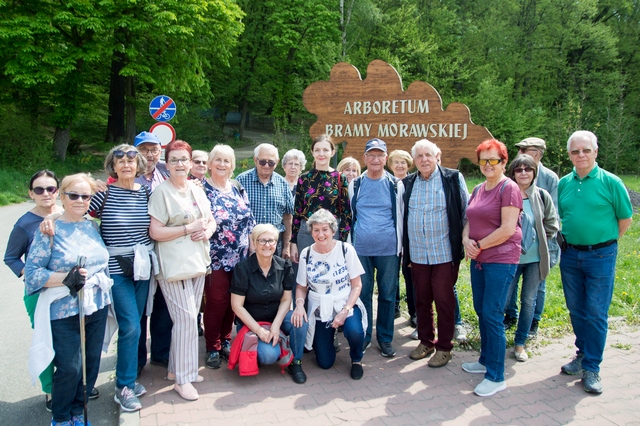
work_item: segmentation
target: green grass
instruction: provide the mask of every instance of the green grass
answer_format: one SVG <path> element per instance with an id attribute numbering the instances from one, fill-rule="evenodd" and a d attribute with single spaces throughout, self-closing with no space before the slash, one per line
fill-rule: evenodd
<path id="1" fill-rule="evenodd" d="M 640 192 L 640 176 L 636 175 L 621 175 L 618 177 L 620 177 L 628 188 L 636 192 Z"/>

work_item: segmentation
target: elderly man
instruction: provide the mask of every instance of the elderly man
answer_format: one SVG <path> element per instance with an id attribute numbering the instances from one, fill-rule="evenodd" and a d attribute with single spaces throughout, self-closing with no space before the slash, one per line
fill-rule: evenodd
<path id="1" fill-rule="evenodd" d="M 151 364 L 167 367 L 171 341 L 171 335 L 173 324 L 162 292 L 158 286 L 152 285 L 150 292 L 152 303 L 147 305 L 147 312 L 141 317 L 141 333 L 138 348 L 138 374 L 146 364 L 147 358 L 147 322 L 149 311 L 151 311 L 149 328 L 150 332 Z M 134 145 L 147 160 L 146 172 L 134 180 L 135 182 L 146 186 L 152 191 L 169 176 L 165 163 L 159 162 L 161 154 L 161 143 L 157 136 L 152 133 L 144 131 L 135 137 Z"/>
<path id="2" fill-rule="evenodd" d="M 519 154 L 528 154 L 533 158 L 537 165 L 537 171 L 535 185 L 545 190 L 551 195 L 556 211 L 558 206 L 557 190 L 559 179 L 556 173 L 544 166 L 541 161 L 546 149 L 546 143 L 543 139 L 535 137 L 530 137 L 521 141 L 515 145 L 519 150 Z M 538 333 L 539 324 L 544 307 L 546 295 L 546 280 L 542 280 L 538 290 L 533 321 L 529 332 L 529 336 L 534 336 Z M 505 316 L 504 320 L 505 328 L 509 329 L 517 323 L 518 315 L 517 301 L 518 295 L 518 288 L 516 287 L 505 311 Z M 553 246 L 557 249 L 557 245 L 554 238 Z"/>
<path id="3" fill-rule="evenodd" d="M 372 305 L 374 281 L 374 273 L 378 284 L 378 299 L 376 324 L 377 340 L 382 356 L 389 357 L 395 356 L 396 352 L 392 345 L 394 330 L 394 310 L 399 264 L 399 256 L 402 246 L 402 184 L 383 168 L 388 160 L 386 142 L 376 138 L 367 142 L 363 160 L 368 170 L 348 184 L 352 213 L 352 241 L 365 272 L 362 278 L 362 291 L 360 297 L 363 302 L 369 319 L 365 339 L 365 350 L 369 347 L 372 339 L 372 328 L 373 318 Z"/>
<path id="4" fill-rule="evenodd" d="M 596 162 L 598 150 L 597 137 L 590 131 L 576 131 L 569 137 L 567 144 L 567 150 L 574 167 L 573 171 L 560 180 L 558 189 L 559 214 L 562 221 L 562 234 L 566 242 L 560 261 L 560 270 L 565 297 L 576 339 L 577 353 L 571 362 L 561 367 L 563 373 L 571 375 L 581 375 L 585 392 L 600 394 L 602 389 L 599 373 L 606 341 L 608 322 L 608 312 L 613 292 L 618 242 L 632 222 L 632 208 L 626 188 L 618 177 L 600 168 Z"/>
<path id="5" fill-rule="evenodd" d="M 460 262 L 464 256 L 462 238 L 468 195 L 466 184 L 462 175 L 456 170 L 441 167 L 438 163 L 439 148 L 433 143 L 425 139 L 416 142 L 412 149 L 412 155 L 418 171 L 403 179 L 405 190 L 403 197 L 404 210 L 403 263 L 411 268 L 415 292 L 415 299 L 418 318 L 418 337 L 421 343 L 410 353 L 410 358 L 416 360 L 422 359 L 434 353 L 428 363 L 429 367 L 442 367 L 451 360 L 452 340 L 454 336 L 456 303 L 454 289 L 458 276 Z M 435 338 L 433 307 L 435 301 L 438 323 L 438 339 Z"/>
<path id="6" fill-rule="evenodd" d="M 279 161 L 279 154 L 276 147 L 266 142 L 257 146 L 254 150 L 254 159 L 255 168 L 246 171 L 237 176 L 237 180 L 241 183 L 247 192 L 253 214 L 258 224 L 269 223 L 275 226 L 281 233 L 276 251 L 276 255 L 286 258 L 290 255 L 290 242 L 294 199 L 286 179 L 274 171 Z"/>

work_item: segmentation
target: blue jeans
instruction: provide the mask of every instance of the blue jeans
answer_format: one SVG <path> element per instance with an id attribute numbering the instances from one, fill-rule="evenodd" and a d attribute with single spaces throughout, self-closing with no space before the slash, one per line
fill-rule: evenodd
<path id="1" fill-rule="evenodd" d="M 69 421 L 72 416 L 83 414 L 84 400 L 82 381 L 82 364 L 80 342 L 80 334 L 79 315 L 51 321 L 51 326 L 53 342 L 55 372 L 53 378 L 52 405 L 52 419 L 58 422 Z M 108 307 L 106 307 L 89 316 L 85 316 L 86 380 L 87 395 L 95 385 L 99 370 L 102 345 L 105 331 Z"/>
<path id="2" fill-rule="evenodd" d="M 396 295 L 396 288 L 398 284 L 397 278 L 399 273 L 399 261 L 398 256 L 393 255 L 391 256 L 358 256 L 365 272 L 361 277 L 362 283 L 362 289 L 360 297 L 365 307 L 369 321 L 366 332 L 365 341 L 369 343 L 372 339 L 372 334 L 373 314 L 372 310 L 374 282 L 374 270 L 378 270 L 375 276 L 378 286 L 378 299 L 376 325 L 378 343 L 392 342 L 394 331 L 394 310 Z"/>
<path id="3" fill-rule="evenodd" d="M 614 285 L 615 269 L 618 248 L 617 243 L 597 250 L 579 251 L 570 247 L 563 251 L 560 262 L 561 277 L 567 306 L 576 338 L 575 343 L 579 354 L 583 353 L 582 367 L 586 371 L 599 372 L 605 346 L 608 328 L 608 311 L 611 303 Z"/>
<path id="4" fill-rule="evenodd" d="M 542 280 L 538 288 L 537 292 L 535 308 L 533 318 L 537 321 L 541 321 L 541 316 L 543 312 L 546 298 L 546 280 Z M 515 287 L 513 294 L 509 297 L 507 306 L 505 308 L 505 315 L 514 318 L 518 318 L 519 315 L 518 310 L 517 301 L 518 293 L 518 289 L 519 288 Z"/>
<path id="5" fill-rule="evenodd" d="M 126 386 L 133 390 L 137 373 L 138 344 L 141 330 L 140 323 L 146 304 L 149 288 L 149 280 L 133 281 L 133 279 L 120 274 L 115 274 L 110 276 L 114 282 L 112 289 L 112 301 L 118 324 L 117 359 L 116 368 L 116 388 L 122 388 Z"/>
<path id="6" fill-rule="evenodd" d="M 474 308 L 478 316 L 481 341 L 481 350 L 479 362 L 486 367 L 485 378 L 493 382 L 504 382 L 504 362 L 506 350 L 506 338 L 503 323 L 503 315 L 509 287 L 513 280 L 518 264 L 479 263 L 472 259 L 470 269 Z"/>
<path id="7" fill-rule="evenodd" d="M 335 329 L 331 326 L 331 322 L 323 322 L 317 320 L 315 326 L 315 330 L 313 346 L 318 366 L 323 369 L 328 369 L 332 367 L 335 362 L 336 354 L 334 343 Z M 358 306 L 354 306 L 353 311 L 353 315 L 347 317 L 343 326 L 343 333 L 349 344 L 350 348 L 350 357 L 352 362 L 359 362 L 363 359 L 364 341 L 365 332 L 362 327 L 362 314 Z M 393 292 L 394 297 L 396 292 Z"/>
<path id="8" fill-rule="evenodd" d="M 455 295 L 455 301 L 454 320 L 454 324 L 457 325 L 462 325 L 462 320 L 460 310 L 459 300 L 458 296 L 457 287 L 457 282 L 453 287 L 454 297 Z"/>
<path id="9" fill-rule="evenodd" d="M 507 300 L 511 300 L 512 295 L 517 293 L 518 283 L 522 274 L 521 308 L 515 335 L 515 345 L 520 346 L 524 345 L 528 335 L 534 315 L 534 311 L 536 304 L 536 299 L 541 280 L 539 269 L 539 262 L 518 264 L 514 278 L 509 287 L 509 295 Z"/>

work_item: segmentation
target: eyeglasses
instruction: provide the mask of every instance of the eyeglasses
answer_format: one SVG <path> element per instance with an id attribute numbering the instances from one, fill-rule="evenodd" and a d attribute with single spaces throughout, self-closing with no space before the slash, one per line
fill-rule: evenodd
<path id="1" fill-rule="evenodd" d="M 570 153 L 573 156 L 577 156 L 581 154 L 587 155 L 591 154 L 592 150 L 593 149 L 585 148 L 587 149 L 577 150 L 579 149 L 573 150 L 571 150 Z"/>
<path id="2" fill-rule="evenodd" d="M 502 160 L 500 159 L 480 159 L 479 158 L 478 163 L 480 166 L 484 166 L 489 165 L 494 166 L 502 162 Z"/>
<path id="3" fill-rule="evenodd" d="M 151 154 L 156 155 L 162 151 L 158 148 L 156 148 L 148 149 L 144 148 L 139 150 L 143 155 Z"/>
<path id="4" fill-rule="evenodd" d="M 518 168 L 514 169 L 514 173 L 516 174 L 520 174 L 525 172 L 527 173 L 531 173 L 535 170 L 533 168 L 529 167 L 526 167 L 522 168 Z"/>
<path id="5" fill-rule="evenodd" d="M 37 195 L 42 195 L 45 191 L 49 193 L 50 194 L 55 194 L 58 190 L 58 188 L 54 186 L 50 186 L 46 187 L 35 187 L 31 190 Z"/>
<path id="6" fill-rule="evenodd" d="M 377 159 L 382 160 L 387 156 L 384 154 L 368 154 L 367 152 L 366 156 L 371 159 Z"/>
<path id="7" fill-rule="evenodd" d="M 257 241 L 259 245 L 265 246 L 269 245 L 271 246 L 276 244 L 277 240 L 273 239 L 258 239 Z"/>
<path id="8" fill-rule="evenodd" d="M 81 198 L 83 202 L 85 202 L 90 201 L 93 196 L 92 194 L 80 194 L 68 192 L 64 192 L 63 194 L 67 196 L 70 200 L 75 201 L 79 199 L 77 198 Z"/>
<path id="9" fill-rule="evenodd" d="M 300 163 L 290 162 L 289 162 L 283 167 L 293 167 L 297 168 L 301 167 Z"/>
<path id="10" fill-rule="evenodd" d="M 270 160 L 258 159 L 258 163 L 262 166 L 264 166 L 268 164 L 269 167 L 275 167 L 275 166 L 277 162 L 272 160 Z"/>
<path id="11" fill-rule="evenodd" d="M 125 155 L 130 159 L 135 159 L 137 156 L 138 152 L 136 151 L 129 151 L 125 152 L 121 150 L 116 150 L 113 152 L 113 156 L 118 159 L 122 159 Z"/>
<path id="12" fill-rule="evenodd" d="M 206 165 L 207 161 L 205 160 L 193 160 L 193 163 L 196 165 Z"/>
<path id="13" fill-rule="evenodd" d="M 174 158 L 172 158 L 168 160 L 168 163 L 172 165 L 176 165 L 180 163 L 185 164 L 186 164 L 190 161 L 192 161 L 188 158 L 178 158 L 180 159 Z"/>

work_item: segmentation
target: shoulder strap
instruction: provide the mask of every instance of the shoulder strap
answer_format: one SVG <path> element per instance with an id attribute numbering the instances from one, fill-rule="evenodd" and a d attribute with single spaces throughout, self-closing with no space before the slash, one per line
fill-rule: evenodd
<path id="1" fill-rule="evenodd" d="M 305 257 L 305 264 L 308 265 L 309 260 L 310 248 L 311 247 L 307 247 L 306 249 L 307 251 Z"/>
<path id="2" fill-rule="evenodd" d="M 100 206 L 99 211 L 99 217 L 102 221 L 102 214 L 109 194 L 110 186 L 111 185 L 107 185 L 107 188 L 105 192 L 105 195 Z"/>
<path id="3" fill-rule="evenodd" d="M 343 258 L 346 262 L 346 257 L 347 247 L 344 242 L 341 241 L 342 246 Z"/>

